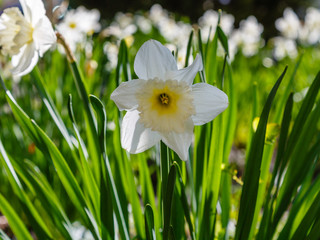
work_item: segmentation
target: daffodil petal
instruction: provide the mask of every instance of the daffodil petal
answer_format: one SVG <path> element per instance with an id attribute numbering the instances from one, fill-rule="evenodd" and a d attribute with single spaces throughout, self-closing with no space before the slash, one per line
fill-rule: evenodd
<path id="1" fill-rule="evenodd" d="M 22 76 L 27 74 L 32 71 L 32 70 L 37 63 L 39 57 L 35 49 L 35 46 L 33 42 L 29 44 L 27 44 L 20 49 L 20 52 L 16 55 L 12 56 L 12 63 L 13 69 L 11 70 L 12 74 L 13 74 L 17 76 Z"/>
<path id="2" fill-rule="evenodd" d="M 177 64 L 174 58 L 169 49 L 165 47 L 159 42 L 155 40 L 149 40 L 143 44 L 137 53 L 134 63 L 134 68 L 135 72 L 140 79 L 146 80 L 156 78 L 156 77 L 160 79 L 165 80 L 165 73 L 169 71 L 173 71 L 177 70 Z"/>
<path id="3" fill-rule="evenodd" d="M 38 51 L 40 57 L 42 57 L 45 52 L 56 42 L 56 36 L 53 30 L 51 23 L 48 18 L 45 15 L 43 18 L 39 20 L 34 29 L 33 33 L 33 37 L 35 44 L 36 48 Z"/>
<path id="4" fill-rule="evenodd" d="M 201 125 L 211 121 L 219 114 L 225 110 L 228 106 L 228 97 L 224 92 L 217 88 L 211 85 L 204 83 L 197 83 L 192 86 L 193 103 L 195 107 L 196 114 L 192 118 L 194 125 Z"/>
<path id="5" fill-rule="evenodd" d="M 181 160 L 186 161 L 188 160 L 188 150 L 192 142 L 193 132 L 193 124 L 191 120 L 190 119 L 186 125 L 186 131 L 182 133 L 177 133 L 172 131 L 170 132 L 165 133 L 161 133 L 161 140 L 170 148 L 177 153 L 177 154 Z"/>
<path id="6" fill-rule="evenodd" d="M 137 92 L 146 82 L 145 80 L 141 80 L 137 79 L 139 80 L 133 80 L 126 82 L 121 83 L 119 87 L 114 90 L 110 97 L 115 103 L 119 109 L 120 111 L 125 110 L 132 110 L 138 107 L 138 101 L 136 97 Z"/>
<path id="7" fill-rule="evenodd" d="M 44 15 L 45 17 L 45 12 L 46 12 L 42 1 L 40 0 L 20 0 L 20 1 L 24 15 L 28 22 L 29 22 L 32 24 L 33 28 Z"/>
<path id="8" fill-rule="evenodd" d="M 122 147 L 128 151 L 128 152 L 133 154 L 140 153 L 150 148 L 160 141 L 161 137 L 158 133 L 145 128 L 139 121 L 139 112 L 136 110 L 132 111 L 128 111 L 124 117 L 121 127 L 121 143 Z"/>
<path id="9" fill-rule="evenodd" d="M 183 81 L 187 82 L 188 85 L 191 85 L 197 73 L 203 69 L 203 65 L 202 60 L 200 55 L 198 54 L 195 59 L 193 63 L 189 66 L 183 69 L 178 70 L 174 71 L 170 71 L 166 73 L 166 75 L 165 79 Z"/>

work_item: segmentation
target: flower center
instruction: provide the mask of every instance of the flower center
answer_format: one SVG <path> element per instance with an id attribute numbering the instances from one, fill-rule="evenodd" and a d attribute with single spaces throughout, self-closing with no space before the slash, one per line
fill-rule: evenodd
<path id="1" fill-rule="evenodd" d="M 69 27 L 72 29 L 76 28 L 76 26 L 77 26 L 75 22 L 70 22 Z"/>
<path id="2" fill-rule="evenodd" d="M 162 103 L 160 104 L 167 105 L 169 104 L 169 96 L 165 93 L 163 93 L 159 95 L 159 101 Z"/>
<path id="3" fill-rule="evenodd" d="M 191 93 L 191 87 L 184 82 L 180 82 L 176 80 L 168 80 L 164 81 L 156 78 L 147 81 L 141 88 L 136 95 L 139 105 L 137 110 L 140 112 L 140 121 L 146 128 L 150 128 L 154 131 L 165 132 L 175 131 L 173 132 L 181 133 L 185 131 L 186 122 L 190 119 L 191 115 L 195 114 L 195 109 L 193 103 L 193 97 Z"/>

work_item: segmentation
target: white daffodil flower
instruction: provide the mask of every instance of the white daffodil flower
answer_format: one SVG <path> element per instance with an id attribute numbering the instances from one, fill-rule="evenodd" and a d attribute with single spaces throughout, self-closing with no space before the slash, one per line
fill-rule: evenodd
<path id="1" fill-rule="evenodd" d="M 44 6 L 41 0 L 20 0 L 24 16 L 18 8 L 11 8 L 5 9 L 3 13 L 0 17 L 0 43 L 2 53 L 7 54 L 12 56 L 12 72 L 14 75 L 21 76 L 30 72 L 37 63 L 39 56 L 42 57 L 45 52 L 56 42 L 56 37 L 50 21 L 46 16 Z"/>
<path id="2" fill-rule="evenodd" d="M 122 83 L 111 95 L 111 99 L 115 102 L 120 111 L 126 110 L 127 112 L 123 119 L 121 129 L 121 141 L 122 147 L 131 153 L 140 153 L 152 147 L 161 140 L 169 147 L 175 151 L 182 160 L 186 161 L 188 158 L 188 150 L 192 141 L 194 125 L 202 125 L 212 120 L 228 107 L 228 98 L 226 94 L 214 86 L 204 83 L 199 83 L 192 85 L 194 79 L 198 71 L 202 70 L 203 66 L 202 61 L 198 54 L 192 65 L 178 71 L 176 62 L 170 51 L 160 43 L 154 40 L 149 40 L 141 46 L 136 56 L 134 64 L 134 69 L 139 79 Z"/>

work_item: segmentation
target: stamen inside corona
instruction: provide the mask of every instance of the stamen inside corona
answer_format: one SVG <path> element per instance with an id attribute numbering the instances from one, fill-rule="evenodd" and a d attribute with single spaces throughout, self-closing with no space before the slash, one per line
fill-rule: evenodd
<path id="1" fill-rule="evenodd" d="M 156 78 L 154 79 L 148 80 L 138 92 L 136 96 L 138 100 L 139 106 L 137 110 L 140 112 L 140 121 L 146 128 L 150 128 L 154 131 L 165 132 L 173 131 L 179 133 L 184 132 L 186 123 L 190 118 L 195 113 L 195 109 L 193 103 L 193 97 L 191 93 L 191 87 L 184 82 L 175 80 L 168 80 L 164 81 Z"/>
<path id="2" fill-rule="evenodd" d="M 166 93 L 162 93 L 161 95 L 160 93 L 159 99 L 161 103 L 161 104 L 166 105 L 170 104 L 169 103 L 169 97 Z"/>

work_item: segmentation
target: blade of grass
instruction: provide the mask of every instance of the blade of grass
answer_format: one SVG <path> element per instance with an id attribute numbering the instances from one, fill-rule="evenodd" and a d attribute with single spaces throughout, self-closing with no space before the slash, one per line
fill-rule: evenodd
<path id="1" fill-rule="evenodd" d="M 169 173 L 167 180 L 167 184 L 165 196 L 164 201 L 164 220 L 163 235 L 163 239 L 168 239 L 169 237 L 170 226 L 171 212 L 172 214 L 173 195 L 175 187 L 176 177 L 176 167 L 173 163 L 173 165 L 171 165 Z"/>
<path id="2" fill-rule="evenodd" d="M 265 139 L 265 135 L 268 118 L 272 103 L 279 86 L 286 72 L 287 67 L 283 72 L 272 89 L 269 95 L 265 105 L 262 112 L 257 130 L 252 139 L 252 143 L 246 166 L 245 168 L 244 183 L 242 191 L 240 203 L 240 207 L 236 232 L 235 239 L 247 239 L 249 236 L 253 220 L 258 191 L 261 164 L 263 153 Z"/>
<path id="3" fill-rule="evenodd" d="M 155 236 L 154 222 L 154 218 L 153 211 L 151 205 L 147 204 L 145 208 L 145 227 L 146 239 L 149 240 L 154 240 L 156 239 Z"/>
<path id="4" fill-rule="evenodd" d="M 9 202 L 5 199 L 1 193 L 0 194 L 0 209 L 2 212 L 6 217 L 12 230 L 18 239 L 33 240 L 33 239 L 30 233 L 27 229 L 25 225 L 19 217 L 17 213 L 15 211 L 11 206 Z"/>

